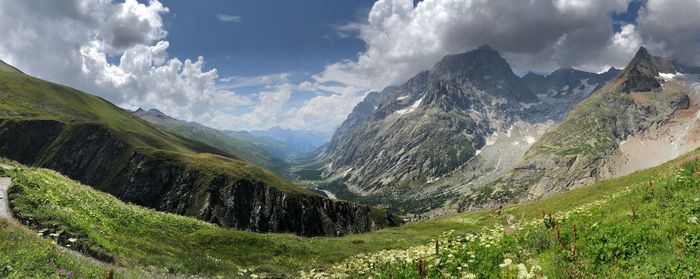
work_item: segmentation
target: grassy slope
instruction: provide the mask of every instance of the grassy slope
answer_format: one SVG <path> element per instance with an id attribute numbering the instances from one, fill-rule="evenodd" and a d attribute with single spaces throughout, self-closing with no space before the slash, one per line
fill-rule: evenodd
<path id="1" fill-rule="evenodd" d="M 28 168 L 21 168 L 13 174 L 14 180 L 11 197 L 14 212 L 24 218 L 32 218 L 37 228 L 51 228 L 55 224 L 68 234 L 81 239 L 79 243 L 85 243 L 112 256 L 119 264 L 131 267 L 144 266 L 155 266 L 182 273 L 193 273 L 205 275 L 228 274 L 235 272 L 239 266 L 253 268 L 260 272 L 289 273 L 334 264 L 360 253 L 368 253 L 391 249 L 403 249 L 427 243 L 447 231 L 454 230 L 459 233 L 478 232 L 485 227 L 503 222 L 503 216 L 498 216 L 493 208 L 409 224 L 398 228 L 391 228 L 369 233 L 338 238 L 319 237 L 310 239 L 281 234 L 259 234 L 225 229 L 188 218 L 154 211 L 131 205 L 127 205 L 110 196 L 74 182 L 52 171 Z M 523 220 L 537 219 L 542 210 L 553 212 L 570 210 L 582 204 L 593 202 L 623 190 L 628 186 L 640 185 L 657 175 L 670 172 L 678 167 L 680 159 L 658 167 L 554 196 L 548 199 L 528 204 L 506 207 L 505 211 Z M 624 207 L 618 210 L 628 210 Z"/>
<path id="2" fill-rule="evenodd" d="M 79 278 L 104 278 L 108 273 L 113 272 L 114 278 L 147 278 L 144 274 L 137 272 L 126 272 L 109 267 L 82 256 L 76 256 L 61 250 L 50 241 L 37 236 L 36 232 L 30 230 L 11 220 L 0 219 L 0 266 L 0 278 L 64 278 L 69 274 Z M 0 176 L 4 176 L 6 171 L 0 168 Z"/>
<path id="3" fill-rule="evenodd" d="M 551 153 L 562 156 L 571 155 L 602 155 L 606 152 L 616 149 L 618 137 L 626 136 L 625 132 L 635 131 L 634 125 L 641 124 L 630 119 L 633 110 L 640 110 L 646 106 L 653 107 L 671 103 L 678 100 L 687 93 L 687 87 L 676 81 L 668 81 L 661 92 L 652 92 L 634 93 L 647 98 L 643 100 L 635 100 L 631 94 L 617 90 L 622 80 L 618 79 L 612 81 L 583 101 L 567 115 L 562 123 L 542 136 L 526 154 L 526 160 L 539 155 Z"/>
<path id="4" fill-rule="evenodd" d="M 438 238 L 439 246 L 433 243 L 418 247 L 355 257 L 324 272 L 311 272 L 315 276 L 348 275 L 341 278 L 364 278 L 371 274 L 375 278 L 418 278 L 417 262 L 424 261 L 424 274 L 429 278 L 541 278 L 545 276 L 549 278 L 696 278 L 700 275 L 700 161 L 696 155 L 680 165 L 678 160 L 651 171 L 647 171 L 614 181 L 604 193 L 592 193 L 587 190 L 599 188 L 601 184 L 532 204 L 504 209 L 497 224 L 476 234 L 446 233 Z M 531 211 L 562 209 L 573 204 L 577 207 L 549 215 L 545 218 L 533 216 Z M 441 247 L 436 254 L 436 246 Z"/>
<path id="5" fill-rule="evenodd" d="M 69 272 L 78 278 L 105 278 L 111 268 L 82 257 L 75 256 L 65 251 L 62 251 L 49 240 L 43 239 L 34 232 L 23 227 L 15 222 L 0 219 L 0 267 L 0 278 L 65 278 Z M 124 273 L 123 271 L 114 269 L 114 278 L 148 278 L 143 274 L 137 271 Z"/>
<path id="6" fill-rule="evenodd" d="M 42 119 L 55 120 L 70 124 L 85 123 L 96 123 L 108 128 L 141 152 L 154 155 L 168 154 L 169 158 L 181 160 L 187 163 L 195 163 L 203 165 L 228 165 L 228 169 L 232 169 L 239 173 L 243 172 L 252 175 L 274 187 L 287 191 L 310 193 L 279 178 L 267 171 L 256 167 L 226 152 L 197 141 L 192 140 L 170 133 L 151 124 L 126 111 L 121 109 L 98 97 L 64 86 L 44 81 L 18 72 L 0 71 L 0 119 L 14 119 L 18 120 L 33 119 Z M 220 156 L 203 155 L 201 153 L 210 153 Z"/>

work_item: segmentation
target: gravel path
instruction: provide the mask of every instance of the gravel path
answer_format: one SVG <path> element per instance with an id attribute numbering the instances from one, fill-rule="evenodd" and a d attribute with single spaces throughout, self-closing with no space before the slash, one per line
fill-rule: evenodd
<path id="1" fill-rule="evenodd" d="M 10 186 L 11 181 L 9 177 L 0 177 L 0 218 L 11 219 L 12 217 L 9 207 L 9 203 L 8 196 L 7 192 Z M 0 167 L 7 169 L 12 169 L 13 167 L 8 165 L 0 164 Z"/>

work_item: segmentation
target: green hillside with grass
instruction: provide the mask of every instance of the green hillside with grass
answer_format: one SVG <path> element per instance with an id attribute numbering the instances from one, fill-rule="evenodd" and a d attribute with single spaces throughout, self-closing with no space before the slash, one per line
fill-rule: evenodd
<path id="1" fill-rule="evenodd" d="M 55 120 L 71 124 L 87 122 L 103 125 L 121 136 L 126 140 L 138 147 L 149 148 L 193 154 L 204 152 L 235 158 L 231 155 L 204 144 L 168 133 L 98 97 L 84 93 L 69 87 L 48 82 L 18 72 L 0 71 L 0 96 L 3 100 L 0 104 L 0 119 L 23 120 L 32 119 Z"/>
<path id="2" fill-rule="evenodd" d="M 167 131 L 136 116 L 98 97 L 14 71 L 0 71 L 0 155 L 30 165 L 52 169 L 101 191 L 112 194 L 124 201 L 163 211 L 194 217 L 223 226 L 262 232 L 288 232 L 306 236 L 321 235 L 338 235 L 370 231 L 381 227 L 398 225 L 400 221 L 386 210 L 351 204 L 344 201 L 330 200 L 287 181 L 271 172 L 220 149 Z"/>
<path id="3" fill-rule="evenodd" d="M 32 231 L 12 221 L 0 219 L 0 266 L 0 278 L 15 278 L 19 279 L 30 278 L 64 278 L 68 277 L 79 278 L 107 278 L 111 274 L 115 278 L 149 278 L 148 274 L 135 269 L 131 270 L 122 269 L 100 263 L 85 257 L 76 255 L 58 247 L 51 240 L 42 238 Z"/>
<path id="4" fill-rule="evenodd" d="M 427 278 L 441 278 L 465 276 L 515 278 L 524 266 L 528 273 L 551 278 L 589 277 L 594 274 L 603 277 L 633 277 L 637 274 L 692 278 L 700 265 L 698 261 L 700 228 L 695 222 L 700 213 L 700 196 L 697 151 L 658 167 L 560 194 L 541 201 L 497 209 L 487 209 L 417 222 L 364 234 L 336 238 L 326 237 L 305 238 L 284 234 L 259 234 L 222 228 L 201 221 L 126 204 L 109 195 L 91 189 L 50 170 L 22 167 L 8 172 L 13 178 L 10 198 L 14 213 L 44 236 L 129 269 L 194 274 L 212 277 L 245 271 L 245 275 L 329 276 L 335 274 L 340 278 L 365 278 L 372 273 L 374 278 L 416 278 L 420 261 Z M 575 224 L 577 237 L 573 237 Z"/>

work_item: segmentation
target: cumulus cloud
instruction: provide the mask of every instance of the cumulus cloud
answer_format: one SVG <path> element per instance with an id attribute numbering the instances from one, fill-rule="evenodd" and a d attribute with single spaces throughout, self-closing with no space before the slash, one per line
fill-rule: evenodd
<path id="1" fill-rule="evenodd" d="M 612 55 L 600 55 L 601 51 L 619 52 L 614 47 L 611 13 L 626 11 L 629 0 L 597 1 L 573 0 L 537 0 L 527 1 L 481 0 L 466 1 L 456 0 L 425 0 L 414 6 L 412 0 L 382 0 L 375 2 L 366 22 L 350 24 L 344 28 L 356 30 L 358 37 L 366 42 L 367 48 L 357 59 L 329 65 L 316 79 L 321 82 L 334 81 L 378 90 L 388 85 L 402 82 L 421 70 L 427 69 L 443 56 L 472 49 L 483 44 L 489 44 L 501 51 L 516 69 L 548 69 L 553 67 L 587 65 L 586 68 L 600 70 L 604 64 L 610 65 Z M 622 64 L 627 56 L 611 61 L 615 64 Z"/>
<path id="2" fill-rule="evenodd" d="M 661 52 L 667 55 L 689 64 L 700 65 L 700 16 L 697 15 L 700 10 L 700 0 L 648 0 L 645 5 L 641 10 L 637 22 L 640 35 L 651 47 L 652 51 Z"/>
<path id="3" fill-rule="evenodd" d="M 170 56 L 166 28 L 161 17 L 170 10 L 157 0 L 144 1 L 127 0 L 123 2 L 82 0 L 47 1 L 25 0 L 21 1 L 0 1 L 0 58 L 28 73 L 97 94 L 125 108 L 154 107 L 176 117 L 224 129 L 263 129 L 278 125 L 300 129 L 330 130 L 337 126 L 368 91 L 402 83 L 421 70 L 427 69 L 445 55 L 462 52 L 487 43 L 499 49 L 516 71 L 549 71 L 559 67 L 570 66 L 592 71 L 624 66 L 642 44 L 653 52 L 674 57 L 690 64 L 700 64 L 700 18 L 695 15 L 700 8 L 700 0 L 646 0 L 636 20 L 621 23 L 613 22 L 611 15 L 628 10 L 629 0 L 592 1 L 588 0 L 423 0 L 414 5 L 413 0 L 377 0 L 363 21 L 346 24 L 337 31 L 343 36 L 354 36 L 364 41 L 367 47 L 354 58 L 329 64 L 323 71 L 298 84 L 290 82 L 292 73 L 277 73 L 258 76 L 236 76 L 220 78 L 216 69 L 207 69 L 204 58 L 183 59 Z M 293 108 L 286 106 L 297 91 L 316 92 L 316 96 Z M 232 89 L 262 86 L 263 91 L 248 97 L 237 95 Z M 234 15 L 216 14 L 218 21 L 239 22 L 242 18 Z M 233 113 L 239 107 L 251 109 L 246 113 Z"/>
<path id="4" fill-rule="evenodd" d="M 104 24 L 102 24 L 100 33 L 107 45 L 117 50 L 123 50 L 141 44 L 146 44 L 158 39 L 165 37 L 167 33 L 163 28 L 163 24 L 160 14 L 169 11 L 162 4 L 157 1 L 152 1 L 147 5 L 138 3 L 134 0 L 128 0 L 123 3 L 107 6 L 109 12 L 109 16 Z"/>
<path id="5" fill-rule="evenodd" d="M 164 39 L 167 34 L 160 15 L 169 11 L 159 1 L 153 0 L 145 4 L 130 0 L 120 3 L 87 0 L 49 1 L 28 0 L 24 1 L 0 1 L 0 35 L 3 39 L 0 49 L 0 58 L 28 73 L 50 80 L 66 84 L 99 95 L 124 108 L 133 109 L 138 107 L 157 108 L 176 117 L 208 124 L 219 115 L 226 114 L 237 107 L 251 104 L 252 100 L 215 86 L 218 76 L 216 69 L 204 70 L 205 61 L 201 56 L 193 60 L 172 58 L 168 54 L 169 42 Z"/>
<path id="6" fill-rule="evenodd" d="M 279 125 L 287 116 L 288 112 L 283 109 L 283 105 L 289 100 L 296 87 L 288 83 L 276 86 L 270 90 L 263 91 L 258 93 L 258 102 L 252 111 L 241 115 L 223 114 L 219 114 L 213 117 L 211 121 L 212 125 L 216 127 L 231 127 L 231 123 L 237 123 L 235 127 L 239 129 L 253 130 L 264 129 Z"/>
<path id="7" fill-rule="evenodd" d="M 218 14 L 216 15 L 218 20 L 224 22 L 240 22 L 242 18 L 239 16 L 223 14 Z"/>
<path id="8" fill-rule="evenodd" d="M 320 95 L 305 102 L 301 107 L 290 110 L 289 115 L 282 123 L 283 126 L 295 129 L 311 129 L 325 131 L 330 131 L 337 127 L 344 120 L 354 107 L 358 103 L 364 98 L 365 94 L 357 89 L 353 88 L 342 94 L 338 94 Z"/>

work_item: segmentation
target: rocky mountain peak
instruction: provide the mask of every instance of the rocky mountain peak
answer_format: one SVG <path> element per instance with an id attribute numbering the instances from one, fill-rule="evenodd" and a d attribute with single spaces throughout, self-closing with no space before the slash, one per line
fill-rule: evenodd
<path id="1" fill-rule="evenodd" d="M 469 82 L 480 90 L 504 97 L 523 101 L 528 100 L 533 100 L 537 97 L 528 88 L 524 87 L 505 59 L 501 57 L 498 51 L 487 45 L 484 45 L 474 50 L 459 54 L 445 56 L 429 71 L 428 78 L 432 81 L 455 81 L 457 80 Z"/>
<path id="2" fill-rule="evenodd" d="M 460 54 L 448 55 L 444 57 L 438 62 L 434 66 L 430 73 L 431 78 L 449 79 L 455 76 L 475 77 L 481 74 L 492 74 L 512 72 L 509 66 L 496 50 L 487 45 L 484 45 L 474 50 L 466 52 Z"/>
<path id="3" fill-rule="evenodd" d="M 634 57 L 628 65 L 618 76 L 620 83 L 619 90 L 626 92 L 657 91 L 661 88 L 661 84 L 658 78 L 659 73 L 675 73 L 676 70 L 671 62 L 663 58 L 654 56 L 649 53 L 646 48 L 640 46 L 640 48 Z"/>
<path id="4" fill-rule="evenodd" d="M 143 108 L 139 108 L 133 112 L 136 115 L 140 117 L 146 117 L 164 119 L 168 119 L 177 120 L 173 118 L 164 113 L 159 110 L 154 108 L 147 110 L 141 109 Z"/>

